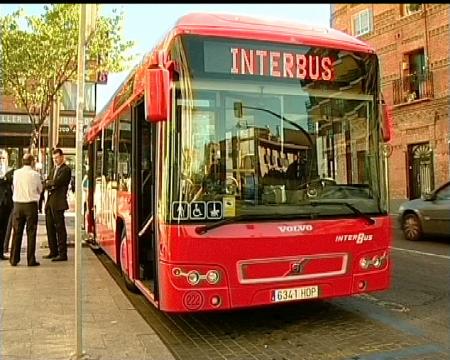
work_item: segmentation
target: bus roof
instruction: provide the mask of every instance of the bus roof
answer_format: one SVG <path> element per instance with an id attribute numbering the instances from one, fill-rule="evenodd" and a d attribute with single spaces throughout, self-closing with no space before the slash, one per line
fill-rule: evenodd
<path id="1" fill-rule="evenodd" d="M 107 118 L 113 114 L 112 108 L 114 103 L 114 99 L 126 85 L 132 76 L 141 69 L 149 67 L 154 50 L 158 49 L 169 43 L 174 36 L 181 34 L 189 34 L 265 41 L 339 49 L 358 52 L 375 53 L 374 49 L 368 44 L 343 32 L 330 28 L 314 26 L 266 18 L 257 18 L 235 14 L 213 13 L 191 13 L 181 17 L 158 45 L 143 57 L 142 61 L 133 68 L 108 102 L 92 123 L 86 135 L 88 139 L 93 137 L 102 127 L 111 121 Z M 133 81 L 140 81 L 138 78 Z"/>
<path id="2" fill-rule="evenodd" d="M 218 13 L 192 13 L 184 16 L 179 19 L 175 26 L 177 33 L 189 33 L 201 35 L 219 36 L 278 42 L 294 44 L 333 48 L 351 51 L 359 51 L 369 53 L 375 53 L 374 49 L 368 44 L 358 39 L 340 31 L 330 28 L 307 25 L 274 19 L 264 18 L 256 18 L 247 16 Z"/>

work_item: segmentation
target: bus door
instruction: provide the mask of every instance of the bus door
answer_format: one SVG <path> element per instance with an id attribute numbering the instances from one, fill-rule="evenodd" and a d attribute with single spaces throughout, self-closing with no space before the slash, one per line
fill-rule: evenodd
<path id="1" fill-rule="evenodd" d="M 137 240 L 137 247 L 138 279 L 153 293 L 155 293 L 156 283 L 155 228 L 153 218 L 154 220 L 155 189 L 154 182 L 155 176 L 154 172 L 155 166 L 154 146 L 155 138 L 154 125 L 145 120 L 144 102 L 136 106 L 135 119 L 135 130 L 134 134 L 135 138 L 134 145 L 133 154 L 135 174 L 134 179 L 134 192 L 136 201 L 133 213 L 135 217 L 135 237 Z"/>
<path id="2" fill-rule="evenodd" d="M 87 144 L 87 152 L 84 158 L 84 165 L 85 167 L 83 172 L 82 187 L 82 192 L 83 196 L 82 200 L 83 206 L 83 216 L 84 220 L 82 225 L 84 229 L 87 233 L 90 240 L 95 236 L 95 229 L 94 206 L 94 171 L 96 152 L 96 141 L 93 141 Z"/>

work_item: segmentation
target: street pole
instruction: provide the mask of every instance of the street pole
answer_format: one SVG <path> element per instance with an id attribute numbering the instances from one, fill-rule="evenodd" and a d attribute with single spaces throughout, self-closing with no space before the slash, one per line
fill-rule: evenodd
<path id="1" fill-rule="evenodd" d="M 382 152 L 384 163 L 384 181 L 386 185 L 386 207 L 389 214 L 391 210 L 390 197 L 391 197 L 390 190 L 390 185 L 389 164 L 389 157 L 391 156 L 393 149 L 391 144 L 389 143 L 384 143 L 382 147 Z"/>
<path id="2" fill-rule="evenodd" d="M 39 127 L 38 134 L 38 162 L 41 163 L 42 167 L 42 172 L 44 172 L 44 167 L 42 163 L 41 143 L 41 131 L 42 127 Z"/>
<path id="3" fill-rule="evenodd" d="M 48 150 L 47 165 L 47 174 L 49 174 L 50 170 L 53 166 L 52 156 L 53 144 L 53 137 L 54 115 L 54 109 L 55 103 L 53 98 L 52 97 L 51 104 L 51 108 L 49 112 L 48 126 L 47 139 Z"/>
<path id="4" fill-rule="evenodd" d="M 82 248 L 81 230 L 82 220 L 82 172 L 83 138 L 84 112 L 85 67 L 85 46 L 86 24 L 86 4 L 80 4 L 79 32 L 78 47 L 78 61 L 77 84 L 77 100 L 76 123 L 76 168 L 75 187 L 76 191 L 75 222 L 75 269 L 76 285 L 75 289 L 76 313 L 76 359 L 80 359 L 83 355 L 82 348 L 82 277 L 82 256 L 81 252 Z"/>

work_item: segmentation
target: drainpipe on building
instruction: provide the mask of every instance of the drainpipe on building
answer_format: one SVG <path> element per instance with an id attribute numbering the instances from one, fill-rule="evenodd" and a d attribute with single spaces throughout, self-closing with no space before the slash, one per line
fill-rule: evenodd
<path id="1" fill-rule="evenodd" d="M 333 19 L 334 15 L 333 12 L 334 4 L 330 3 L 330 18 L 329 27 L 332 28 L 333 28 Z"/>
<path id="2" fill-rule="evenodd" d="M 425 46 L 424 53 L 426 61 L 425 66 L 426 64 L 426 66 L 427 71 L 429 66 L 428 49 L 428 32 L 427 27 L 428 29 L 427 22 L 427 5 L 425 2 L 423 5 L 424 20 L 425 32 Z"/>

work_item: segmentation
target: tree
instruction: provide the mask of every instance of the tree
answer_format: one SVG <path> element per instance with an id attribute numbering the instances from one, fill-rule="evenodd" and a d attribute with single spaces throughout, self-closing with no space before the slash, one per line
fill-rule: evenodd
<path id="1" fill-rule="evenodd" d="M 36 135 L 43 125 L 44 121 L 50 113 L 53 99 L 60 95 L 60 89 L 66 81 L 75 81 L 77 73 L 77 50 L 79 26 L 79 14 L 80 4 L 54 4 L 44 7 L 44 13 L 39 16 L 27 16 L 22 9 L 0 18 L 0 39 L 1 43 L 0 52 L 0 85 L 6 94 L 13 96 L 17 105 L 25 110 L 30 118 L 33 127 L 32 144 L 36 142 Z M 135 44 L 131 41 L 125 41 L 121 34 L 123 18 L 123 13 L 118 14 L 114 9 L 112 17 L 101 16 L 97 18 L 96 29 L 87 46 L 87 59 L 101 59 L 97 71 L 118 72 L 125 70 L 133 56 L 125 56 L 126 52 Z M 19 26 L 25 22 L 25 28 Z"/>

